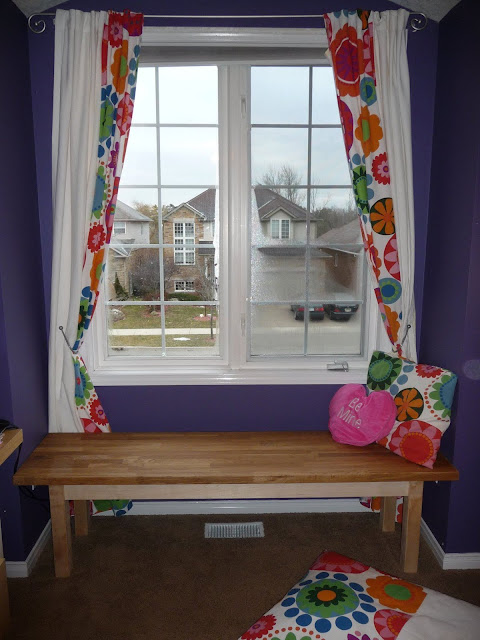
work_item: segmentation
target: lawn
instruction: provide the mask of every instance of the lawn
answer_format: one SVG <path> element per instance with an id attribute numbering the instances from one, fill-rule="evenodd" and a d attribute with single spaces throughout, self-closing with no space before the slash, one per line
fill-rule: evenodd
<path id="1" fill-rule="evenodd" d="M 125 314 L 125 319 L 110 323 L 110 329 L 128 329 L 157 328 L 161 328 L 160 307 L 158 306 L 154 307 L 155 313 L 150 313 L 151 306 L 140 306 L 126 305 L 117 307 Z M 202 314 L 205 315 L 205 306 L 181 306 L 167 305 L 165 308 L 165 328 L 209 328 L 209 320 L 196 319 Z M 212 307 L 207 307 L 207 312 L 210 313 Z"/>
<path id="2" fill-rule="evenodd" d="M 165 328 L 178 330 L 196 328 L 205 330 L 210 328 L 210 319 L 205 316 L 205 307 L 189 305 L 166 305 L 165 310 Z M 121 329 L 125 330 L 132 329 L 161 329 L 160 306 L 154 307 L 155 312 L 151 313 L 151 306 L 121 305 L 117 306 L 125 315 L 124 319 L 110 323 L 110 329 L 114 330 Z M 111 335 L 109 339 L 110 347 L 154 347 L 158 348 L 162 346 L 162 335 Z M 213 347 L 216 340 L 210 337 L 210 333 L 203 333 L 199 335 L 178 333 L 178 334 L 166 336 L 166 346 L 179 348 L 196 347 Z M 207 307 L 207 312 L 214 311 L 213 307 Z M 178 340 L 178 338 L 188 338 L 188 340 Z M 216 327 L 216 318 L 212 326 Z"/>
<path id="3" fill-rule="evenodd" d="M 133 336 L 110 336 L 110 347 L 152 347 L 161 348 L 162 344 L 161 335 L 148 336 L 137 335 Z M 188 335 L 188 341 L 175 340 L 174 338 L 184 337 L 179 334 L 174 336 L 170 335 L 166 335 L 166 347 L 184 348 L 199 347 L 215 347 L 215 337 L 212 341 L 209 334 L 205 335 Z"/>

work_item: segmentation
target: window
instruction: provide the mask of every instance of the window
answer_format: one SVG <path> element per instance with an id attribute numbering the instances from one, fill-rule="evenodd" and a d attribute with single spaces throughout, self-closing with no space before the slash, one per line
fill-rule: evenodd
<path id="1" fill-rule="evenodd" d="M 125 234 L 126 232 L 126 223 L 124 222 L 114 222 L 113 227 L 113 234 L 116 235 Z"/>
<path id="2" fill-rule="evenodd" d="M 109 246 L 103 304 L 97 306 L 96 344 L 89 363 L 95 384 L 131 384 L 260 383 L 294 383 L 362 381 L 368 355 L 376 339 L 377 318 L 367 284 L 364 252 L 345 153 L 332 72 L 318 48 L 294 47 L 298 35 L 267 32 L 261 38 L 280 47 L 291 37 L 290 49 L 268 49 L 268 60 L 263 61 L 260 47 L 230 47 L 231 63 L 224 60 L 225 52 L 187 47 L 182 55 L 182 64 L 167 64 L 179 47 L 158 46 L 141 50 L 145 66 L 140 66 L 133 119 L 118 198 L 138 220 L 149 219 L 149 237 Z M 350 373 L 331 371 L 334 361 L 348 361 Z M 176 30 L 171 42 L 190 39 Z M 122 290 L 114 285 L 115 274 L 121 274 Z M 169 295 L 178 292 L 190 293 L 187 300 Z"/>
<path id="3" fill-rule="evenodd" d="M 195 285 L 194 281 L 188 280 L 175 280 L 175 291 L 178 292 L 194 292 L 195 290 Z"/>
<path id="4" fill-rule="evenodd" d="M 290 235 L 290 223 L 289 219 L 275 219 L 271 221 L 271 235 L 272 239 L 289 239 Z"/>
<path id="5" fill-rule="evenodd" d="M 188 264 L 195 265 L 195 250 L 187 250 L 189 245 L 194 245 L 195 241 L 195 225 L 191 222 L 174 222 L 174 234 L 176 249 L 175 247 L 175 264 Z M 180 245 L 183 248 L 176 248 Z"/>

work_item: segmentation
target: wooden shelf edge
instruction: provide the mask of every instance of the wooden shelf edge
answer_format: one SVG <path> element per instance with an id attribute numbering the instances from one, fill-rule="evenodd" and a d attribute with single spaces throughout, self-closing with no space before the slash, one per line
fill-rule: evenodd
<path id="1" fill-rule="evenodd" d="M 3 434 L 3 440 L 0 446 L 0 465 L 22 444 L 23 440 L 23 431 L 20 429 L 14 429 L 8 430 Z"/>

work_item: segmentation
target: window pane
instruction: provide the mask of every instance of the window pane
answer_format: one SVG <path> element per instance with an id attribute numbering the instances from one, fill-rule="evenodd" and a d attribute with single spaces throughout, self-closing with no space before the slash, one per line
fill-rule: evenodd
<path id="1" fill-rule="evenodd" d="M 124 190 L 120 189 L 115 211 L 113 234 L 111 240 L 111 246 L 120 243 L 125 246 L 115 247 L 124 252 L 132 250 L 132 245 L 139 244 L 155 244 L 159 242 L 158 233 L 158 208 L 156 202 L 156 198 L 151 198 L 149 202 L 142 198 L 142 190 Z M 116 230 L 121 224 L 125 228 L 120 237 Z M 126 191 L 134 191 L 133 195 L 126 193 Z"/>
<path id="2" fill-rule="evenodd" d="M 307 67 L 251 67 L 251 120 L 253 124 L 307 124 L 309 99 L 308 87 L 309 81 L 309 71 Z"/>
<path id="3" fill-rule="evenodd" d="M 357 210 L 352 189 L 312 189 L 311 194 L 312 242 L 317 237 L 333 229 L 344 227 L 343 235 L 348 232 L 348 241 L 363 247 Z"/>
<path id="4" fill-rule="evenodd" d="M 161 174 L 163 184 L 176 185 L 217 185 L 218 165 L 218 133 L 216 128 L 174 127 L 161 129 L 160 148 Z"/>
<path id="5" fill-rule="evenodd" d="M 332 206 L 323 210 L 322 220 L 318 222 L 319 234 L 314 243 L 316 247 L 311 253 L 309 280 L 311 297 L 322 301 L 325 309 L 325 319 L 322 333 L 316 330 L 309 331 L 307 353 L 312 354 L 360 354 L 362 345 L 363 320 L 364 316 L 362 311 L 365 300 L 365 257 L 358 216 L 354 208 L 336 208 Z"/>
<path id="6" fill-rule="evenodd" d="M 155 123 L 156 119 L 155 75 L 155 68 L 151 67 L 139 67 L 138 72 L 135 94 L 135 99 L 132 124 L 145 123 Z"/>
<path id="7" fill-rule="evenodd" d="M 160 124 L 218 124 L 218 72 L 217 67 L 197 67 L 159 67 L 159 76 Z"/>
<path id="8" fill-rule="evenodd" d="M 178 187 L 179 188 L 163 188 L 161 191 L 162 206 L 165 208 L 165 212 L 186 203 L 195 208 L 199 207 L 203 214 L 207 216 L 209 220 L 213 220 L 215 216 L 216 200 L 216 189 L 211 189 L 199 188 L 195 189 Z"/>
<path id="9" fill-rule="evenodd" d="M 173 357 L 196 357 L 215 356 L 219 354 L 218 343 L 219 336 L 218 313 L 216 306 L 204 305 L 185 305 L 179 306 L 167 303 L 165 310 L 166 342 L 166 355 Z M 206 286 L 199 294 L 199 300 L 202 294 L 210 294 Z"/>
<path id="10" fill-rule="evenodd" d="M 156 122 L 154 69 L 144 68 L 139 75 L 140 86 L 137 96 L 140 106 L 136 113 L 136 122 L 155 126 L 132 126 L 124 171 L 115 216 L 115 231 L 107 260 L 105 286 L 107 291 L 106 300 L 117 302 L 124 315 L 114 312 L 116 327 L 128 332 L 109 336 L 109 349 L 116 352 L 120 348 L 132 355 L 218 356 L 217 325 L 217 308 L 219 237 L 217 193 L 216 185 L 218 169 L 218 111 L 217 68 L 175 68 L 158 68 L 159 79 L 160 122 Z M 161 126 L 170 123 L 215 125 L 206 127 Z M 160 166 L 157 172 L 156 145 L 160 139 Z M 201 301 L 214 302 L 213 309 L 200 305 Z M 110 326 L 112 313 L 106 305 Z M 152 188 L 135 186 L 152 184 Z M 129 301 L 143 304 L 125 305 Z M 206 186 L 192 189 L 193 184 Z M 192 305 L 177 303 L 192 301 Z"/>
<path id="11" fill-rule="evenodd" d="M 308 154 L 308 133 L 306 129 L 258 128 L 253 128 L 251 132 L 251 150 L 252 184 L 285 184 L 285 180 L 290 181 L 286 184 L 306 184 L 307 178 Z"/>
<path id="12" fill-rule="evenodd" d="M 307 354 L 312 355 L 360 355 L 361 351 L 362 321 L 362 315 L 361 306 L 356 303 L 345 301 L 340 306 L 324 303 L 325 311 L 325 317 L 321 324 L 312 322 L 309 323 L 308 345 Z"/>
<path id="13" fill-rule="evenodd" d="M 343 138 L 342 129 L 314 129 L 312 132 L 312 184 L 341 185 L 350 185 L 351 181 Z"/>
<path id="14" fill-rule="evenodd" d="M 272 220 L 271 223 L 271 237 L 274 239 L 279 238 L 279 220 Z"/>
<path id="15" fill-rule="evenodd" d="M 161 356 L 162 335 L 160 309 L 159 305 L 140 306 L 120 305 L 107 306 L 108 346 L 109 355 L 151 355 L 156 352 Z"/>
<path id="16" fill-rule="evenodd" d="M 292 309 L 293 305 L 273 305 L 252 305 L 251 312 L 251 356 L 282 355 L 302 355 L 304 351 L 304 323 L 295 320 L 295 313 Z"/>
<path id="17" fill-rule="evenodd" d="M 158 248 L 135 248 L 127 244 L 111 244 L 108 251 L 106 273 L 106 284 L 107 300 L 116 300 L 120 301 L 129 300 L 142 301 L 159 300 L 160 294 L 160 283 L 159 252 Z"/>
<path id="18" fill-rule="evenodd" d="M 292 302 L 305 298 L 305 246 L 289 247 L 253 248 L 252 253 L 251 276 L 251 298 L 255 301 L 270 302 Z"/>
<path id="19" fill-rule="evenodd" d="M 122 172 L 122 185 L 152 185 L 157 183 L 156 137 L 156 129 L 153 127 L 137 127 L 131 126 L 125 161 Z"/>
<path id="20" fill-rule="evenodd" d="M 336 91 L 332 70 L 329 65 L 324 67 L 313 67 L 312 112 L 312 120 L 313 124 L 339 124 L 340 122 Z"/>
<path id="21" fill-rule="evenodd" d="M 118 198 L 117 202 L 120 201 L 128 205 L 133 208 L 137 208 L 137 205 L 158 206 L 158 192 L 157 188 L 126 188 L 120 185 L 118 193 Z"/>

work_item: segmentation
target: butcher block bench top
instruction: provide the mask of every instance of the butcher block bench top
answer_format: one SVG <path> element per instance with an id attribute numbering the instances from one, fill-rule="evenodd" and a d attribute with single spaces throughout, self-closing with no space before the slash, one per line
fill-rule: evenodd
<path id="1" fill-rule="evenodd" d="M 301 431 L 297 432 L 282 432 L 112 433 L 93 434 L 71 433 L 56 433 L 47 435 L 14 476 L 14 485 L 130 485 L 176 484 L 327 483 L 458 480 L 458 470 L 440 453 L 432 470 L 403 459 L 376 443 L 363 447 L 344 445 L 335 442 L 328 431 Z"/>

